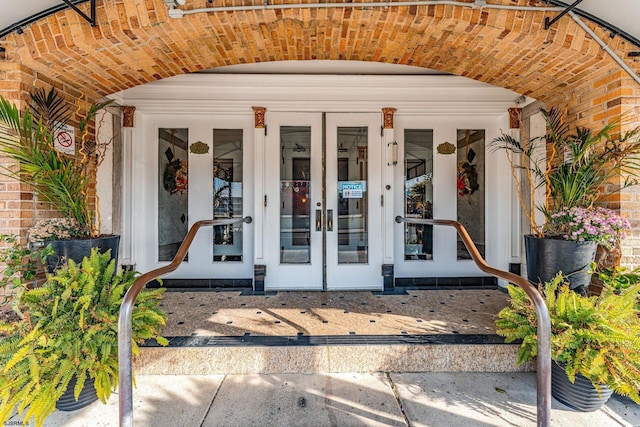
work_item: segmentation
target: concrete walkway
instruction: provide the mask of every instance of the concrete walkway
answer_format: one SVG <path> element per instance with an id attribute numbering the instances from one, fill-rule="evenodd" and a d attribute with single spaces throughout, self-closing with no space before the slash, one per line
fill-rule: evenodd
<path id="1" fill-rule="evenodd" d="M 187 376 L 155 375 L 138 376 L 134 397 L 135 426 L 161 427 L 266 426 L 456 426 L 536 426 L 535 374 L 531 373 L 345 373 L 341 374 L 300 374 Z M 552 425 L 572 427 L 640 426 L 640 407 L 627 399 L 615 396 L 602 409 L 591 413 L 576 412 L 553 400 Z M 45 423 L 46 427 L 118 426 L 118 395 L 113 395 L 106 406 L 99 402 L 72 413 L 55 412 Z M 18 416 L 5 425 L 21 425 Z"/>

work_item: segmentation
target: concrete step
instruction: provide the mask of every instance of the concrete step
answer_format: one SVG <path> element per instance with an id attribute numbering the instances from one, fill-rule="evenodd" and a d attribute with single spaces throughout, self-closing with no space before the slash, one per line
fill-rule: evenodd
<path id="1" fill-rule="evenodd" d="M 262 295 L 252 295 L 237 291 L 201 292 L 179 291 L 166 293 L 161 307 L 169 314 L 165 335 L 171 340 L 167 349 L 151 345 L 143 348 L 134 366 L 137 373 L 187 375 L 299 373 L 387 372 L 524 372 L 532 370 L 531 366 L 515 366 L 518 345 L 504 343 L 503 339 L 495 334 L 495 317 L 507 303 L 507 294 L 496 288 L 454 290 L 407 290 L 389 295 L 367 292 L 281 292 Z"/>
<path id="2" fill-rule="evenodd" d="M 173 337 L 169 347 L 143 347 L 135 362 L 134 369 L 137 374 L 151 375 L 160 374 L 183 375 L 306 373 L 383 372 L 528 372 L 536 370 L 534 364 L 516 365 L 518 345 L 504 343 L 501 337 L 493 335 L 403 335 L 396 336 L 252 337 Z"/>

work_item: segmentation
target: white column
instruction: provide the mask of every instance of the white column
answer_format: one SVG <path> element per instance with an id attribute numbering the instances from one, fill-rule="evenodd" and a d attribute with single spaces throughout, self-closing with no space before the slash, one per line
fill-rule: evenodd
<path id="1" fill-rule="evenodd" d="M 96 186 L 98 215 L 100 231 L 101 234 L 113 234 L 113 166 L 114 162 L 113 155 L 113 118 L 112 114 L 102 109 L 96 116 L 96 144 L 98 151 L 97 179 Z"/>
<path id="2" fill-rule="evenodd" d="M 122 143 L 122 162 L 123 168 L 122 191 L 122 233 L 120 241 L 120 261 L 121 265 L 135 265 L 135 261 L 133 258 L 134 249 L 133 244 L 133 228 L 132 230 L 133 216 L 133 155 L 134 123 L 135 107 L 131 106 L 122 106 L 123 116 Z"/>
<path id="3" fill-rule="evenodd" d="M 400 188 L 394 188 L 394 179 L 398 169 L 403 167 L 400 163 L 394 164 L 394 151 L 395 149 L 395 161 L 397 162 L 399 156 L 397 144 L 394 149 L 394 143 L 396 143 L 393 116 L 396 110 L 395 108 L 383 108 L 383 126 L 382 147 L 383 151 L 382 160 L 382 175 L 381 179 L 383 187 L 382 191 L 384 203 L 383 210 L 383 264 L 394 264 L 394 234 L 395 224 L 394 199 L 393 195 L 398 191 L 404 191 Z"/>
<path id="4" fill-rule="evenodd" d="M 521 221 L 522 207 L 521 209 L 516 183 L 514 179 L 509 179 L 510 187 L 510 216 L 511 220 L 510 225 L 510 254 L 509 252 L 510 263 L 520 263 L 522 258 L 521 256 L 522 250 L 522 236 Z M 521 108 L 509 108 L 509 136 L 519 141 L 521 138 L 521 132 L 520 128 L 521 120 Z M 512 164 L 515 169 L 511 169 L 509 173 L 515 173 L 519 175 L 520 156 L 515 156 L 511 152 L 504 150 L 507 156 L 510 156 Z"/>
<path id="5" fill-rule="evenodd" d="M 254 212 L 253 216 L 254 232 L 254 264 L 264 264 L 264 256 L 263 239 L 265 215 L 266 211 L 265 200 L 265 181 L 266 177 L 265 172 L 265 148 L 266 140 L 264 119 L 265 117 L 266 108 L 262 107 L 253 107 L 255 116 L 254 139 Z"/>

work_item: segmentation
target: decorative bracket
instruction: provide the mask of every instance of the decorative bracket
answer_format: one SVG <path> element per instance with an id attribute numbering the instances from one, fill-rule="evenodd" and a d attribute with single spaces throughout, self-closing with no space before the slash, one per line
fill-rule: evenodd
<path id="1" fill-rule="evenodd" d="M 255 128 L 263 128 L 265 129 L 265 133 L 266 135 L 265 117 L 266 109 L 265 107 L 253 106 L 252 108 L 254 112 L 255 120 Z"/>
<path id="2" fill-rule="evenodd" d="M 519 129 L 520 127 L 522 109 L 520 108 L 510 108 L 508 109 L 509 115 L 510 129 Z"/>
<path id="3" fill-rule="evenodd" d="M 393 129 L 394 127 L 394 115 L 395 111 L 398 111 L 394 108 L 382 108 L 383 116 L 383 121 L 384 129 Z"/>
<path id="4" fill-rule="evenodd" d="M 123 127 L 125 127 L 129 128 L 134 127 L 134 116 L 136 108 L 135 106 L 120 106 L 121 110 L 123 113 Z"/>
<path id="5" fill-rule="evenodd" d="M 548 17 L 545 18 L 545 30 L 547 30 L 556 22 L 563 16 L 569 12 L 573 9 L 580 3 L 584 0 L 578 0 L 573 3 L 573 4 L 568 6 L 568 7 L 552 20 Z"/>
<path id="6" fill-rule="evenodd" d="M 96 0 L 90 0 L 90 11 L 91 17 L 88 16 L 84 13 L 74 4 L 69 0 L 64 0 L 62 1 L 71 8 L 83 18 L 89 22 L 92 27 L 96 27 Z"/>

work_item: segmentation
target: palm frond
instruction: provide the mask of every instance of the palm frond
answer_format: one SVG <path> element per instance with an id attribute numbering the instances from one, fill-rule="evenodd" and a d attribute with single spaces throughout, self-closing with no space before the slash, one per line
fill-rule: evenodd
<path id="1" fill-rule="evenodd" d="M 61 126 L 69 120 L 71 112 L 64 98 L 52 87 L 48 93 L 42 88 L 36 88 L 30 95 L 32 100 L 29 104 L 29 108 L 34 116 L 42 121 L 45 126 L 51 129 Z"/>

